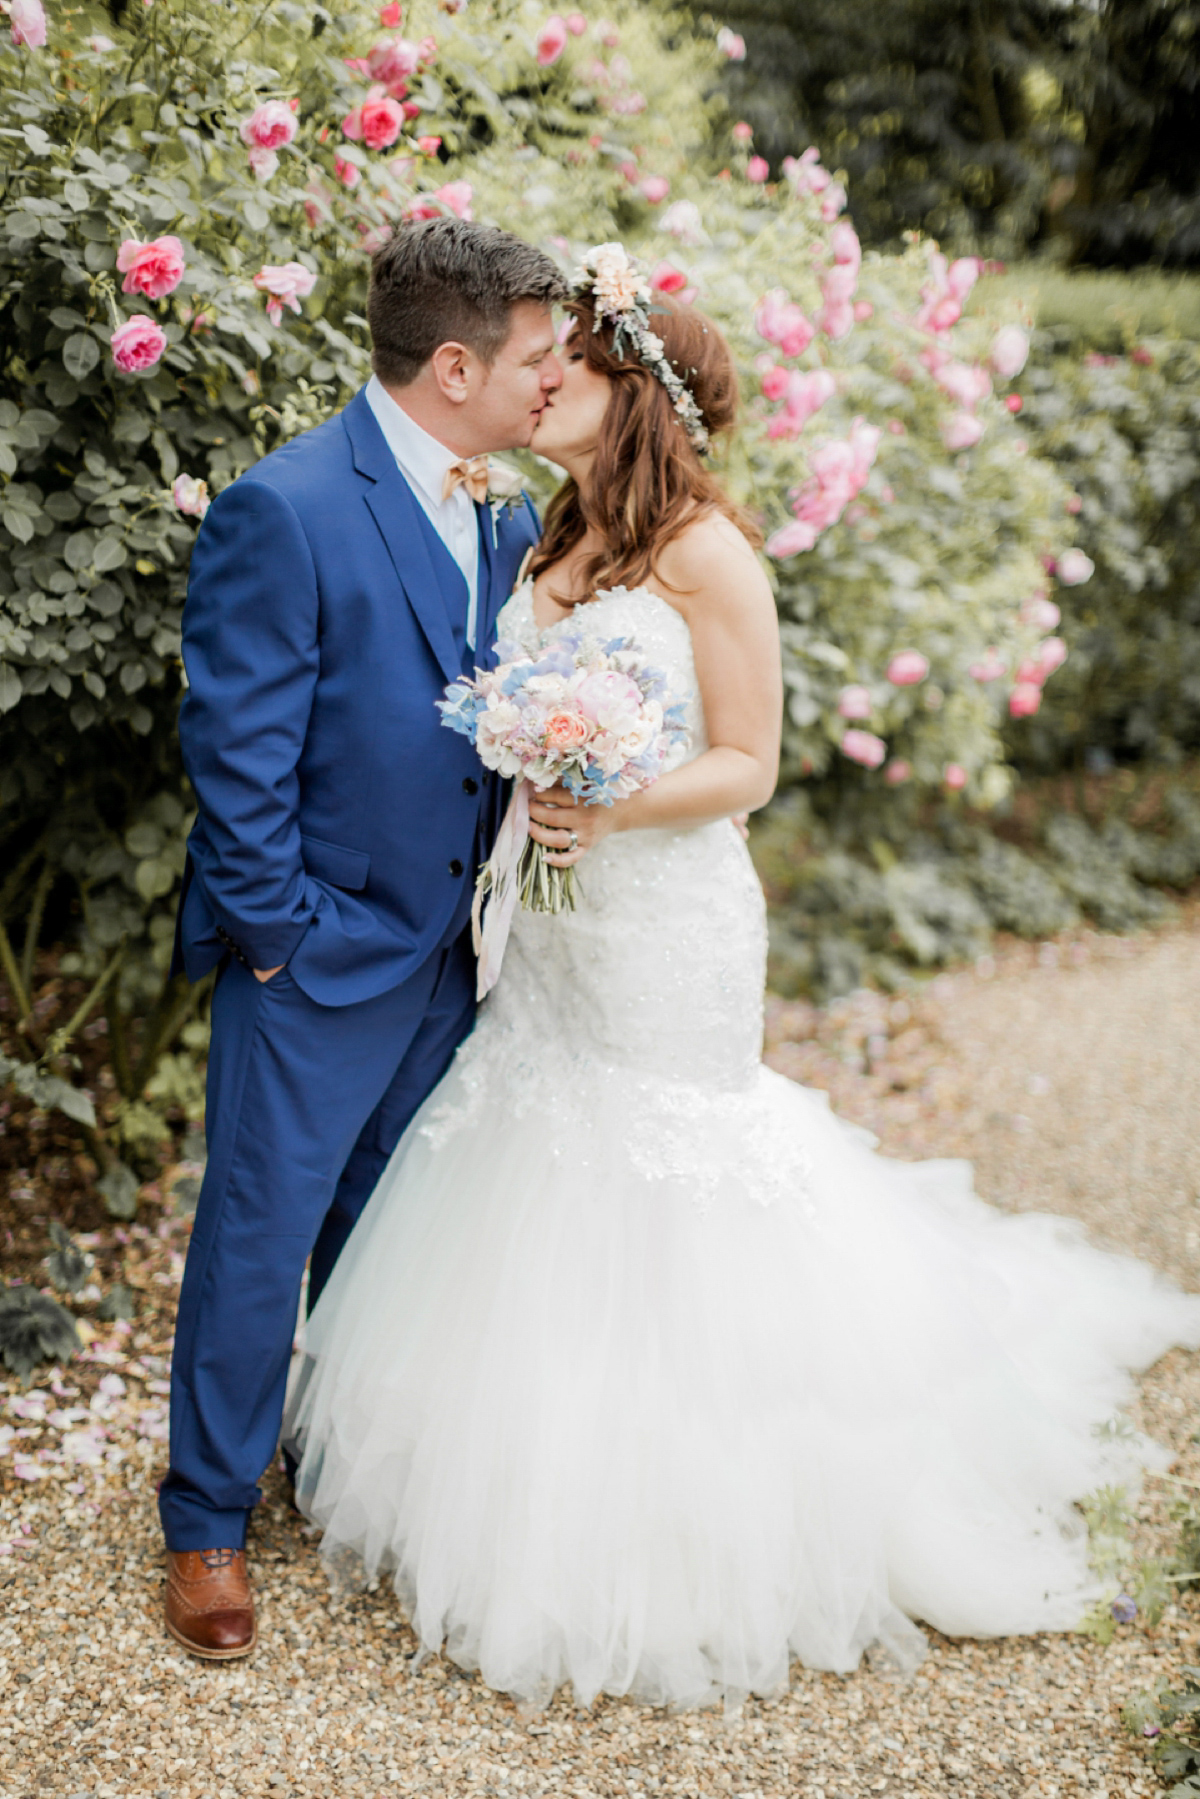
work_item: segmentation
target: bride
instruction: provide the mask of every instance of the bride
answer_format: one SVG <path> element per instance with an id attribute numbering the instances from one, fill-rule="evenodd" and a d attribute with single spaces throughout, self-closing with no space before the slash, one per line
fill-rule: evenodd
<path id="1" fill-rule="evenodd" d="M 752 529 L 703 464 L 706 438 L 733 423 L 736 373 L 718 329 L 692 309 L 664 301 L 648 338 L 635 332 L 635 283 L 618 252 L 574 298 L 563 379 L 532 446 L 567 472 L 529 572 L 500 615 L 499 635 L 535 650 L 566 621 L 637 642 L 688 704 L 690 747 L 653 787 L 609 808 L 577 806 L 561 788 L 532 804 L 533 832 L 559 866 L 581 864 L 579 910 L 557 916 L 517 912 L 500 981 L 458 1057 L 399 1144 L 310 1321 L 284 1429 L 300 1456 L 297 1503 L 324 1530 L 323 1554 L 392 1579 L 424 1650 L 444 1652 L 497 1689 L 539 1703 L 568 1681 L 582 1704 L 601 1691 L 681 1706 L 784 1686 L 791 1655 L 818 1669 L 851 1670 L 871 1644 L 911 1667 L 925 1643 L 916 1619 L 952 1635 L 985 1636 L 1071 1628 L 1094 1596 L 1077 1498 L 1162 1454 L 1143 1438 L 1101 1429 L 1131 1393 L 1128 1375 L 1179 1342 L 1200 1346 L 1200 1306 L 1139 1263 L 1092 1248 L 1076 1226 L 1045 1215 L 1005 1216 L 973 1197 L 966 1163 L 886 1161 L 811 1093 L 760 1064 L 766 931 L 761 890 L 731 815 L 765 804 L 775 782 L 782 696 L 776 618 Z"/>

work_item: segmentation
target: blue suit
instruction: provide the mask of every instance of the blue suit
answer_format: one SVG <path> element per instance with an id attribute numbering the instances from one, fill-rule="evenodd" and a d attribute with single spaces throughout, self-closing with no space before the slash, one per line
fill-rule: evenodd
<path id="1" fill-rule="evenodd" d="M 195 542 L 184 621 L 184 658 L 189 684 L 179 719 L 184 762 L 198 802 L 177 926 L 176 959 L 192 980 L 218 966 L 208 1078 L 208 1161 L 183 1283 L 173 1362 L 171 1465 L 159 1502 L 169 1549 L 240 1547 L 261 1474 L 275 1450 L 301 1277 L 311 1251 L 310 1294 L 315 1297 L 401 1133 L 472 1025 L 474 972 L 466 934 L 475 868 L 491 847 L 503 795 L 466 740 L 442 727 L 434 702 L 474 658 L 466 650 L 467 584 L 400 473 L 362 392 L 340 415 L 271 454 L 216 498 Z M 479 661 L 494 638 L 495 617 L 539 528 L 528 503 L 495 519 L 479 507 Z M 250 971 L 282 964 L 284 970 L 264 986 Z"/>

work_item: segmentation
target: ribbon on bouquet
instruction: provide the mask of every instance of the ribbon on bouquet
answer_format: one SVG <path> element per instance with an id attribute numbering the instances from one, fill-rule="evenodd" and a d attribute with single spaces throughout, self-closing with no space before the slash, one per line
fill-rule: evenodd
<path id="1" fill-rule="evenodd" d="M 482 1000 L 498 980 L 519 892 L 518 872 L 522 853 L 529 838 L 530 783 L 523 780 L 517 784 L 489 859 L 477 882 L 471 913 L 473 946 L 478 959 L 477 1000 Z M 483 910 L 485 894 L 489 896 L 485 915 Z"/>

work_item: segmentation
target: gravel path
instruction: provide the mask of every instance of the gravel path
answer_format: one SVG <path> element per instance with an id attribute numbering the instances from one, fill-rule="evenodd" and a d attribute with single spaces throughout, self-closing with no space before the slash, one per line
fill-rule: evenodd
<path id="1" fill-rule="evenodd" d="M 153 1486 L 162 1465 L 162 1393 L 173 1299 L 188 1221 L 172 1212 L 167 1182 L 146 1200 L 147 1228 L 93 1239 L 98 1270 L 139 1290 L 143 1308 L 133 1329 L 102 1326 L 86 1356 L 42 1380 L 32 1396 L 0 1383 L 0 1428 L 25 1432 L 0 1453 L 0 1795 L 221 1799 L 512 1794 L 577 1799 L 679 1794 L 751 1799 L 863 1799 L 872 1794 L 1121 1799 L 1158 1790 L 1138 1746 L 1122 1732 L 1118 1709 L 1136 1691 L 1198 1656 L 1200 1601 L 1170 1609 L 1159 1626 L 1125 1625 L 1107 1648 L 1079 1635 L 974 1643 L 936 1639 L 917 1679 L 901 1687 L 868 1666 L 848 1679 L 796 1670 L 786 1699 L 747 1703 L 740 1715 L 668 1715 L 607 1700 L 581 1714 L 563 1697 L 533 1721 L 439 1659 L 415 1666 L 412 1640 L 388 1591 L 332 1603 L 311 1542 L 273 1473 L 249 1546 L 261 1597 L 262 1646 L 250 1663 L 216 1668 L 193 1661 L 164 1637 Z M 1128 941 L 1084 935 L 1039 950 L 1016 945 L 968 973 L 938 978 L 919 1000 L 859 996 L 820 1013 L 802 1004 L 773 1004 L 768 1033 L 774 1065 L 829 1090 L 838 1109 L 874 1128 L 890 1154 L 971 1154 L 982 1193 L 1002 1204 L 1072 1212 L 1109 1243 L 1137 1251 L 1200 1289 L 1200 915 L 1194 910 L 1164 934 Z M 1142 1382 L 1139 1421 L 1178 1450 L 1177 1472 L 1200 1481 L 1200 1451 L 1190 1438 L 1200 1407 L 1200 1357 L 1174 1353 Z M 1165 1485 L 1152 1482 L 1137 1510 L 1136 1546 L 1149 1552 L 1170 1544 Z"/>

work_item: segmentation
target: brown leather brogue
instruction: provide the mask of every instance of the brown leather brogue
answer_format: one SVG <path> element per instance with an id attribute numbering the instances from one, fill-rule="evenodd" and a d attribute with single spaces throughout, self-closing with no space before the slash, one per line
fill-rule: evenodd
<path id="1" fill-rule="evenodd" d="M 246 1568 L 244 1551 L 222 1548 L 198 1551 L 167 1552 L 168 1574 L 166 1597 L 166 1624 L 171 1635 L 195 1656 L 215 1661 L 238 1658 L 255 1649 L 257 1638 L 253 1596 Z"/>

